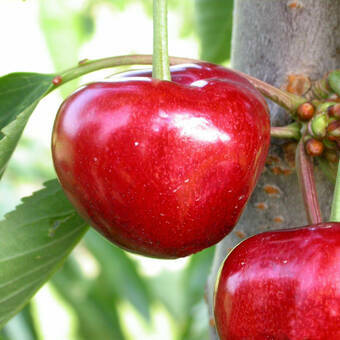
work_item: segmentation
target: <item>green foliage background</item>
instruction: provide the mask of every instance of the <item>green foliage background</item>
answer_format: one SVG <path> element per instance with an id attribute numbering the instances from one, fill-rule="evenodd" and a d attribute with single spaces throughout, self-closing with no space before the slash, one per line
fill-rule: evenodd
<path id="1" fill-rule="evenodd" d="M 203 296 L 205 284 L 213 256 L 213 247 L 192 256 L 182 269 L 174 272 L 164 270 L 154 276 L 145 276 L 141 270 L 138 259 L 110 244 L 94 231 L 89 230 L 74 252 L 67 256 L 87 229 L 64 196 L 55 179 L 46 183 L 44 189 L 24 200 L 22 205 L 0 222 L 0 326 L 11 317 L 30 299 L 31 295 L 51 277 L 49 282 L 59 299 L 67 305 L 75 321 L 73 338 L 81 340 L 105 339 L 124 340 L 129 338 L 122 316 L 127 306 L 139 315 L 146 327 L 153 328 L 155 310 L 165 310 L 172 323 L 172 340 L 207 340 L 209 322 Z M 28 120 L 39 100 L 50 88 L 51 75 L 20 74 L 0 78 L 0 175 L 5 171 L 9 173 L 6 184 L 9 194 L 12 186 L 28 179 L 35 183 L 41 183 L 46 179 L 54 177 L 54 173 L 44 160 L 49 156 L 34 140 L 22 139 L 19 146 L 29 158 L 8 163 Z M 83 6 L 74 9 L 68 0 L 40 0 L 40 25 L 56 71 L 60 71 L 77 63 L 80 49 L 94 34 L 97 24 L 95 14 L 96 6 L 107 5 L 107 10 L 124 12 L 129 5 L 140 0 L 85 0 Z M 198 38 L 202 59 L 219 63 L 229 61 L 233 2 L 229 0 L 199 0 L 193 1 L 169 0 L 169 6 L 181 19 L 181 35 L 185 37 L 194 35 Z M 33 305 L 30 303 L 0 331 L 0 340 L 30 340 L 41 339 L 38 316 Z M 96 263 L 97 271 L 94 275 L 87 275 L 81 267 L 81 256 L 88 256 Z M 6 89 L 15 87 L 17 82 L 26 86 L 10 93 L 23 99 L 15 105 L 11 105 L 15 100 L 6 93 Z M 62 95 L 66 96 L 79 85 L 77 80 L 62 87 Z M 152 19 L 152 0 L 142 0 L 143 8 Z"/>

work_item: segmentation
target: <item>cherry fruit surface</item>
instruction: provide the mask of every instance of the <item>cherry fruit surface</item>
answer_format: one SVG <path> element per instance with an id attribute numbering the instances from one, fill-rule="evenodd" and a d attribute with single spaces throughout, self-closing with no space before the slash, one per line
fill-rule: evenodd
<path id="1" fill-rule="evenodd" d="M 299 340 L 303 339 L 318 340 L 340 340 L 340 223 L 333 222 L 307 226 L 294 229 L 267 232 L 253 236 L 239 244 L 227 257 L 221 269 L 215 290 L 215 317 L 217 329 L 221 340 L 256 339 L 280 339 Z"/>
<path id="2" fill-rule="evenodd" d="M 171 68 L 172 82 L 152 79 L 150 71 L 140 71 L 123 74 L 109 82 L 100 82 L 86 85 L 72 95 L 61 105 L 55 122 L 52 139 L 52 151 L 55 168 L 64 191 L 81 216 L 108 239 L 124 249 L 151 257 L 174 258 L 186 256 L 215 244 L 230 232 L 238 220 L 263 168 L 270 143 L 270 125 L 268 109 L 265 100 L 247 80 L 226 68 L 206 63 L 175 66 Z"/>

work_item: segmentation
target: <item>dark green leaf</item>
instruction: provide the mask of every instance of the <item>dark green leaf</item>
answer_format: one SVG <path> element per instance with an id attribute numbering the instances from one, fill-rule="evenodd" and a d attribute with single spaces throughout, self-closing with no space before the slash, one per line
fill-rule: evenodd
<path id="1" fill-rule="evenodd" d="M 18 116 L 22 112 L 29 107 L 36 103 L 46 92 L 52 86 L 51 82 L 54 76 L 50 74 L 28 73 L 23 72 L 21 73 L 13 73 L 0 77 L 0 130 L 1 130 Z"/>
<path id="2" fill-rule="evenodd" d="M 201 58 L 204 60 L 216 63 L 220 63 L 230 58 L 232 24 L 233 0 L 197 0 L 195 2 L 197 26 L 198 33 L 201 41 Z"/>
<path id="3" fill-rule="evenodd" d="M 0 331 L 0 340 L 10 340 L 3 331 Z"/>
<path id="4" fill-rule="evenodd" d="M 6 215 L 6 219 L 0 222 L 0 328 L 24 306 L 35 293 L 61 265 L 87 229 L 86 224 L 76 213 L 74 209 L 65 196 L 57 180 L 46 182 L 45 188 L 37 192 L 30 197 L 24 198 L 22 203 L 12 212 Z"/>
<path id="5" fill-rule="evenodd" d="M 6 165 L 12 154 L 31 114 L 37 105 L 39 101 L 48 91 L 52 86 L 52 80 L 54 76 L 49 74 L 27 73 L 11 73 L 0 78 L 0 165 L 0 177 L 4 171 Z"/>
<path id="6" fill-rule="evenodd" d="M 334 92 L 340 96 L 340 70 L 336 70 L 332 72 L 331 72 L 328 77 L 328 81 L 330 86 Z"/>
<path id="7" fill-rule="evenodd" d="M 130 258 L 126 254 L 124 251 L 111 244 L 95 231 L 90 230 L 84 239 L 87 247 L 96 258 L 101 265 L 101 275 L 118 297 L 122 299 L 127 299 L 146 319 L 150 319 L 150 309 L 151 299 L 149 291 L 145 281 L 139 273 L 136 263 Z"/>

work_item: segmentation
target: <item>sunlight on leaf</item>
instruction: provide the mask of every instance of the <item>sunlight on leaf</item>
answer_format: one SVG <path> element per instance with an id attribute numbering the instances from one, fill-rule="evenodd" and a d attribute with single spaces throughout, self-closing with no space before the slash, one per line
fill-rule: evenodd
<path id="1" fill-rule="evenodd" d="M 45 183 L 45 188 L 35 193 L 30 197 L 23 199 L 22 203 L 12 212 L 6 215 L 5 219 L 0 223 L 0 328 L 24 306 L 35 293 L 61 265 L 87 229 L 86 224 L 76 213 L 64 194 L 56 179 Z M 54 228 L 57 222 L 59 227 Z"/>
<path id="2" fill-rule="evenodd" d="M 52 81 L 54 76 L 50 74 L 26 73 L 11 73 L 0 78 L 0 165 L 0 178 L 3 173 L 8 162 L 20 138 L 28 120 L 40 100 L 53 86 Z"/>
<path id="3" fill-rule="evenodd" d="M 217 63 L 220 63 L 230 58 L 231 44 L 231 39 L 233 11 L 233 1 L 231 0 L 226 1 L 216 0 L 195 0 L 197 28 L 201 43 L 201 58 L 206 61 Z"/>

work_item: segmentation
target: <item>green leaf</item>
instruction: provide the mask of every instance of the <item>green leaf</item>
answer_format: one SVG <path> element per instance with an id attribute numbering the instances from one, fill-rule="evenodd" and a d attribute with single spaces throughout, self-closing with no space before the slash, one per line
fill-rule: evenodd
<path id="1" fill-rule="evenodd" d="M 50 74 L 26 73 L 13 73 L 0 77 L 0 165 L 0 178 L 3 173 L 8 162 L 20 138 L 30 116 L 40 100 L 53 86 L 52 81 L 54 76 Z"/>
<path id="2" fill-rule="evenodd" d="M 139 273 L 135 261 L 129 257 L 127 255 L 124 251 L 110 243 L 99 234 L 91 229 L 84 239 L 87 247 L 101 265 L 101 274 L 104 280 L 119 298 L 128 300 L 145 319 L 150 320 L 150 310 L 151 298 L 148 286 L 147 286 L 145 281 Z"/>
<path id="3" fill-rule="evenodd" d="M 328 77 L 328 81 L 330 86 L 334 92 L 340 96 L 340 70 L 336 70 L 332 72 L 331 72 Z"/>
<path id="4" fill-rule="evenodd" d="M 0 333 L 0 340 L 12 340 L 8 338 L 5 333 L 1 332 Z"/>
<path id="5" fill-rule="evenodd" d="M 66 68 L 76 65 L 79 59 L 79 50 L 83 43 L 87 41 L 92 35 L 94 31 L 94 19 L 91 7 L 83 6 L 76 7 L 71 1 L 67 0 L 50 1 L 46 0 L 40 0 L 40 24 L 45 37 L 46 43 L 54 64 L 56 71 L 60 72 Z M 61 93 L 65 98 L 79 86 L 79 78 L 65 85 L 60 88 Z"/>
<path id="6" fill-rule="evenodd" d="M 113 289 L 101 276 L 98 278 L 88 278 L 81 272 L 78 264 L 72 254 L 67 260 L 62 268 L 51 280 L 53 285 L 71 308 L 73 309 L 77 317 L 78 332 L 77 339 L 87 340 L 100 339 L 108 339 L 123 340 L 124 338 L 119 319 L 117 309 L 118 302 L 114 295 Z"/>
<path id="7" fill-rule="evenodd" d="M 52 85 L 51 81 L 55 75 L 23 72 L 21 73 L 13 73 L 0 77 L 0 131 L 18 116 L 18 114 L 35 103 L 39 99 L 41 98 Z"/>
<path id="8" fill-rule="evenodd" d="M 22 203 L 12 212 L 6 215 L 5 219 L 0 223 L 0 327 L 4 325 L 8 320 L 18 312 L 61 265 L 87 229 L 86 224 L 76 213 L 64 194 L 56 179 L 45 183 L 45 188 L 35 193 L 30 197 L 23 199 Z"/>
<path id="9" fill-rule="evenodd" d="M 204 296 L 204 291 L 211 268 L 214 252 L 214 247 L 211 247 L 191 256 L 189 264 L 184 274 L 184 287 L 186 287 L 186 294 L 188 306 L 189 310 L 195 304 L 199 302 Z"/>
<path id="10" fill-rule="evenodd" d="M 13 340 L 17 339 L 24 340 L 38 340 L 38 335 L 31 312 L 30 303 L 25 306 L 25 308 L 8 322 L 3 330 L 8 337 L 8 338 Z"/>
<path id="11" fill-rule="evenodd" d="M 220 63 L 230 58 L 232 25 L 233 5 L 233 0 L 196 0 L 195 3 L 197 27 L 198 33 L 201 43 L 201 58 L 204 60 L 216 63 Z"/>
<path id="12" fill-rule="evenodd" d="M 211 247 L 191 256 L 189 264 L 184 273 L 183 285 L 186 291 L 185 295 L 186 299 L 187 320 L 186 325 L 181 336 L 181 340 L 201 340 L 208 338 L 208 314 L 207 305 L 204 299 L 204 294 L 205 288 L 210 271 L 214 253 L 214 247 Z M 197 320 L 201 320 L 198 323 Z"/>
<path id="13" fill-rule="evenodd" d="M 319 165 L 321 169 L 328 179 L 330 181 L 335 184 L 336 182 L 337 174 L 337 170 L 338 166 L 337 163 L 332 163 L 321 157 L 319 157 L 317 158 L 318 162 L 318 166 Z"/>
<path id="14" fill-rule="evenodd" d="M 164 270 L 156 276 L 150 278 L 149 281 L 152 289 L 152 293 L 155 298 L 163 304 L 170 314 L 174 319 L 178 328 L 180 329 L 186 321 L 187 315 L 186 291 L 183 286 L 183 271 L 170 271 Z"/>

